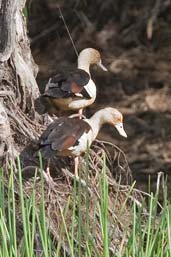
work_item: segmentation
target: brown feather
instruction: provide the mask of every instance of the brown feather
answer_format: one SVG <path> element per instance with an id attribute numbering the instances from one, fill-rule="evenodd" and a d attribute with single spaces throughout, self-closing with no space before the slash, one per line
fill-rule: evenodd
<path id="1" fill-rule="evenodd" d="M 74 82 L 72 82 L 71 85 L 71 89 L 72 93 L 80 93 L 82 90 L 82 86 L 81 86 Z"/>
<path id="2" fill-rule="evenodd" d="M 41 151 L 44 158 L 50 158 L 54 156 L 55 154 L 60 155 L 67 155 L 63 153 L 66 153 L 69 155 L 72 152 L 67 148 L 69 148 L 78 144 L 78 141 L 81 136 L 86 132 L 88 132 L 91 128 L 89 124 L 83 120 L 76 118 L 61 117 L 50 124 L 45 131 L 41 136 L 39 140 L 40 146 L 40 151 Z"/>

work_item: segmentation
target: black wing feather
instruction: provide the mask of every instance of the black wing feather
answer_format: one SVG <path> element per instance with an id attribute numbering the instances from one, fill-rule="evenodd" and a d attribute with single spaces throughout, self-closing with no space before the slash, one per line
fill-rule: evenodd
<path id="1" fill-rule="evenodd" d="M 88 73 L 81 69 L 77 69 L 67 74 L 61 73 L 54 76 L 55 77 L 50 78 L 47 85 L 44 93 L 43 96 L 47 97 L 60 98 L 64 98 L 73 96 L 75 92 L 73 92 L 72 87 L 73 82 L 75 84 L 79 87 L 79 90 L 82 94 L 82 90 L 85 95 L 83 96 L 87 95 L 87 98 L 91 97 L 83 91 L 85 91 L 84 86 L 87 85 L 90 79 L 90 77 Z"/>

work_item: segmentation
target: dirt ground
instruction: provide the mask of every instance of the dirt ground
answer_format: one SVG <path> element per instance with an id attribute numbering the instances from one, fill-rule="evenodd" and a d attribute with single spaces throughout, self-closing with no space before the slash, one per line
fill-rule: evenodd
<path id="1" fill-rule="evenodd" d="M 125 153 L 131 169 L 139 187 L 144 187 L 147 183 L 149 173 L 156 179 L 156 174 L 161 171 L 169 175 L 171 171 L 171 105 L 170 101 L 171 97 L 171 0 L 155 1 L 136 1 L 130 0 L 126 1 L 114 1 L 110 0 L 106 1 L 95 0 L 93 2 L 89 0 L 81 1 L 57 1 L 60 7 L 64 18 L 76 47 L 78 51 L 86 47 L 95 47 L 101 51 L 103 61 L 109 71 L 104 72 L 95 67 L 91 70 L 93 78 L 97 86 L 97 100 L 91 107 L 86 110 L 86 115 L 89 116 L 99 109 L 105 106 L 110 106 L 115 107 L 122 111 L 124 118 L 124 124 L 128 137 L 126 140 L 121 138 L 112 127 L 104 126 L 99 135 L 99 139 L 110 141 L 120 147 Z M 68 69 L 76 67 L 77 58 L 55 0 L 36 0 L 28 3 L 28 11 L 29 31 L 33 56 L 39 67 L 38 83 L 42 92 L 49 77 L 62 69 Z"/>

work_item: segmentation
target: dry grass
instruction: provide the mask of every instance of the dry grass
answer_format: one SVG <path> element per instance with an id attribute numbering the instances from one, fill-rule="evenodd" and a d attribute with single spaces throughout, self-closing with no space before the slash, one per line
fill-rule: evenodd
<path id="1" fill-rule="evenodd" d="M 52 237 L 56 245 L 62 239 L 61 247 L 69 250 L 68 240 L 63 226 L 61 229 L 61 224 L 63 224 L 63 217 L 61 214 L 61 210 L 64 214 L 64 218 L 69 234 L 74 233 L 74 244 L 79 245 L 78 232 L 81 226 L 82 231 L 86 230 L 88 220 L 89 239 L 93 239 L 99 253 L 103 254 L 103 238 L 101 228 L 101 219 L 99 209 L 102 198 L 102 181 L 104 165 L 104 153 L 106 156 L 106 164 L 105 168 L 108 184 L 108 204 L 107 209 L 109 234 L 110 240 L 110 255 L 121 248 L 120 247 L 122 240 L 125 245 L 131 231 L 131 215 L 132 203 L 136 202 L 137 205 L 141 205 L 142 198 L 141 194 L 136 191 L 128 184 L 132 182 L 132 176 L 124 152 L 116 146 L 110 143 L 100 141 L 96 141 L 90 151 L 89 158 L 85 157 L 80 157 L 80 180 L 75 178 L 74 174 L 72 172 L 73 166 L 68 167 L 68 162 L 64 165 L 65 161 L 55 157 L 52 162 L 51 171 L 53 175 L 53 179 L 49 178 L 44 170 L 43 172 L 45 180 L 44 188 L 45 207 L 47 223 Z M 36 205 L 39 210 L 42 195 L 42 191 L 41 179 L 39 178 L 36 183 Z M 29 197 L 32 192 L 34 180 L 33 177 L 25 180 L 23 187 L 25 194 Z M 87 236 L 81 232 L 81 252 L 84 253 L 87 246 Z M 23 176 L 29 169 L 33 169 L 33 166 L 29 166 L 24 169 Z M 56 173 L 54 175 L 53 167 L 55 167 Z M 61 161 L 63 167 L 61 169 Z M 72 232 L 73 226 L 74 228 L 74 232 Z M 61 170 L 59 172 L 59 166 Z M 72 225 L 74 221 L 74 226 Z"/>

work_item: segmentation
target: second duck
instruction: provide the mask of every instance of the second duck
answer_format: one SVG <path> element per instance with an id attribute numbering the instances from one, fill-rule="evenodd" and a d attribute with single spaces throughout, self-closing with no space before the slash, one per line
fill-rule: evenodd
<path id="1" fill-rule="evenodd" d="M 101 59 L 100 53 L 96 49 L 90 48 L 86 48 L 79 53 L 78 60 L 78 64 L 77 68 L 73 71 L 68 73 L 62 72 L 49 79 L 49 81 L 46 86 L 45 92 L 44 92 L 43 96 L 47 98 L 50 103 L 58 110 L 79 110 L 80 118 L 82 115 L 82 109 L 90 105 L 95 101 L 96 95 L 96 86 L 91 78 L 90 69 L 90 65 L 96 64 L 104 70 L 107 71 L 107 70 L 103 65 Z"/>

